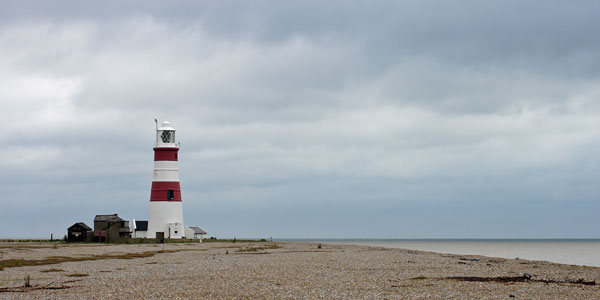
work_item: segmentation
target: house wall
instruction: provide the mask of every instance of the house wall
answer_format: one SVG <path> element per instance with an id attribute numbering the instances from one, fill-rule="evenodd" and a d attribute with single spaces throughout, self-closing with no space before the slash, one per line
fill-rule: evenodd
<path id="1" fill-rule="evenodd" d="M 132 238 L 133 237 L 134 238 L 146 238 L 147 236 L 147 231 L 135 231 L 134 230 Z"/>
<path id="2" fill-rule="evenodd" d="M 184 229 L 185 234 L 185 238 L 190 239 L 194 238 L 194 230 L 186 226 L 185 227 L 185 231 Z"/>
<path id="3" fill-rule="evenodd" d="M 116 222 L 94 221 L 94 230 L 101 230 L 107 232 L 107 242 L 114 242 L 123 241 L 127 239 L 131 234 L 129 231 L 129 222 L 127 221 L 124 222 L 125 227 L 121 227 L 121 222 Z M 126 228 L 126 232 L 124 232 L 120 229 Z"/>
<path id="4" fill-rule="evenodd" d="M 165 238 L 183 238 L 185 234 L 185 228 L 182 223 L 168 223 L 167 226 L 167 232 L 165 232 Z"/>

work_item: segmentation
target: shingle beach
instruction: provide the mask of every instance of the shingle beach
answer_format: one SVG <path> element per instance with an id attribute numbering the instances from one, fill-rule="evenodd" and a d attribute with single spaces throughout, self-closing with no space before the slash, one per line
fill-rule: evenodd
<path id="1" fill-rule="evenodd" d="M 171 244 L 159 245 L 100 245 L 94 244 L 53 246 L 41 243 L 0 243 L 0 259 L 5 267 L 0 273 L 0 299 L 600 299 L 600 268 L 559 264 L 547 262 L 459 255 L 363 246 L 322 244 L 292 242 Z M 43 261 L 54 260 L 67 262 L 33 266 L 21 266 L 34 260 Z M 21 259 L 20 265 L 7 267 Z"/>

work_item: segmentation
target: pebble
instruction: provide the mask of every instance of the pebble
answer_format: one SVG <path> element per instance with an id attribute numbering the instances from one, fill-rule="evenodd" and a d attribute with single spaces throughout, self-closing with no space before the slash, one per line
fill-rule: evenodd
<path id="1" fill-rule="evenodd" d="M 129 259 L 109 259 L 73 262 L 42 266 L 7 268 L 0 272 L 0 288 L 23 286 L 23 278 L 30 274 L 32 286 L 68 286 L 64 289 L 40 289 L 23 292 L 0 292 L 0 299 L 274 299 L 508 299 L 600 299 L 600 285 L 586 286 L 571 284 L 550 284 L 531 282 L 502 283 L 496 282 L 462 282 L 443 278 L 467 276 L 494 277 L 510 274 L 535 274 L 536 278 L 563 280 L 567 278 L 600 282 L 600 268 L 565 265 L 536 261 L 511 260 L 478 256 L 462 256 L 410 250 L 348 245 L 323 245 L 295 242 L 275 243 L 282 248 L 269 249 L 270 243 L 239 243 L 170 244 L 160 245 L 71 245 L 55 249 L 50 247 L 28 248 L 2 248 L 4 259 L 19 257 L 26 259 L 38 259 L 50 256 L 83 256 L 165 250 L 187 250 L 178 252 L 157 254 L 153 257 Z M 89 276 L 73 278 L 65 275 L 81 272 Z M 65 271 L 44 273 L 40 271 L 58 267 Z M 254 247 L 267 248 L 254 251 L 246 251 Z"/>

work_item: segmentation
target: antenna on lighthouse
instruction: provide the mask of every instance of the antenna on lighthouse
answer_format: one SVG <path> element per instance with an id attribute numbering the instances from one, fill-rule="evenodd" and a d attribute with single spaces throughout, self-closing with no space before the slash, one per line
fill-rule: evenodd
<path id="1" fill-rule="evenodd" d="M 158 123 L 157 118 L 154 118 L 155 123 L 156 133 L 158 130 Z M 155 146 L 157 146 L 157 140 L 155 140 Z"/>

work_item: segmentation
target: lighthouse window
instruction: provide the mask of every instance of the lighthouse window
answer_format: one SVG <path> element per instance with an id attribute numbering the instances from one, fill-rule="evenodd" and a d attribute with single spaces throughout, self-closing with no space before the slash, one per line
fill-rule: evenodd
<path id="1" fill-rule="evenodd" d="M 172 190 L 168 190 L 168 194 L 167 196 L 168 200 L 174 200 L 174 191 Z"/>
<path id="2" fill-rule="evenodd" d="M 166 130 L 162 132 L 161 137 L 163 143 L 175 143 L 175 132 L 172 130 Z"/>

